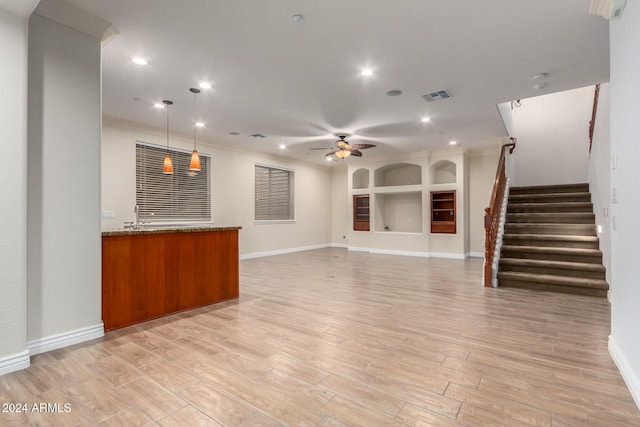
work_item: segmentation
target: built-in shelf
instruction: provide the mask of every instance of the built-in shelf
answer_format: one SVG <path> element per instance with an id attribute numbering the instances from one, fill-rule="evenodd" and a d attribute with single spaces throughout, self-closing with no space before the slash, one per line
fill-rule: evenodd
<path id="1" fill-rule="evenodd" d="M 456 234 L 456 193 L 454 189 L 450 191 L 431 191 L 431 233 L 441 233 Z"/>
<path id="2" fill-rule="evenodd" d="M 422 169 L 420 165 L 405 163 L 400 163 L 396 164 L 391 164 L 378 168 L 374 173 L 374 187 L 389 187 L 413 185 L 418 185 L 422 183 Z"/>
<path id="3" fill-rule="evenodd" d="M 352 178 L 352 189 L 356 190 L 360 189 L 360 190 L 369 188 L 369 169 L 358 169 L 353 173 Z"/>

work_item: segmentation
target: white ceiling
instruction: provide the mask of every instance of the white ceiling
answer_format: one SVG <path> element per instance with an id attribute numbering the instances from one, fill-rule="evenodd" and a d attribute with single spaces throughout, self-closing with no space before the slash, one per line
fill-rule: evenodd
<path id="1" fill-rule="evenodd" d="M 198 132 L 198 140 L 214 144 L 280 154 L 323 164 L 325 151 L 310 151 L 310 147 L 332 147 L 335 133 L 350 133 L 349 143 L 377 143 L 377 147 L 364 151 L 364 156 L 373 157 L 447 148 L 450 139 L 469 149 L 495 145 L 506 133 L 496 109 L 498 103 L 609 81 L 608 21 L 587 13 L 590 0 L 320 0 L 65 0 L 69 4 L 110 22 L 120 31 L 103 49 L 103 114 L 164 129 L 165 114 L 151 105 L 164 99 L 175 101 L 171 111 L 171 131 L 193 134 L 193 96 L 187 89 L 208 80 L 214 88 L 202 91 L 197 100 L 198 118 L 206 122 L 206 128 Z M 427 104 L 420 96 L 444 88 L 454 95 L 449 99 Z M 548 72 L 546 89 L 535 91 L 532 76 Z M 150 65 L 138 67 L 129 60 L 134 56 L 146 57 Z M 361 77 L 360 70 L 368 65 L 374 72 L 373 77 Z M 385 92 L 396 89 L 403 91 L 399 97 L 388 97 Z M 293 21 L 294 13 L 305 16 L 302 24 Z M 419 122 L 424 115 L 432 118 L 430 123 Z M 257 132 L 267 137 L 262 139 L 249 137 Z M 278 144 L 286 144 L 286 150 L 279 151 Z M 363 161 L 349 157 L 346 162 Z"/>

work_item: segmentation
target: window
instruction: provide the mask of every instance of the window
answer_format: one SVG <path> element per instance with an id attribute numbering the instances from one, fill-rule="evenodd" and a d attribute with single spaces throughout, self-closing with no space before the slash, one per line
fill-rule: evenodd
<path id="1" fill-rule="evenodd" d="M 294 199 L 293 195 L 294 175 L 293 171 L 255 164 L 255 221 L 268 220 L 294 220 Z"/>
<path id="2" fill-rule="evenodd" d="M 166 148 L 136 141 L 136 203 L 139 207 L 140 219 L 145 221 L 160 222 L 164 221 L 179 222 L 211 222 L 211 204 L 209 178 L 210 165 L 211 161 L 210 157 L 200 154 L 201 164 L 201 172 L 189 171 L 191 153 L 174 149 L 169 149 L 175 172 L 171 175 L 163 174 L 162 169 L 164 159 L 167 152 Z"/>

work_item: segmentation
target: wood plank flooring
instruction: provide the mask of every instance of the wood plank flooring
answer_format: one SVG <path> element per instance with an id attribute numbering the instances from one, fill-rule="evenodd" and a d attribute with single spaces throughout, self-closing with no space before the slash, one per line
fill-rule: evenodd
<path id="1" fill-rule="evenodd" d="M 370 426 L 640 426 L 640 414 L 607 350 L 610 312 L 606 299 L 517 289 L 489 289 L 479 286 L 483 261 L 414 258 L 360 253 L 333 248 L 241 261 L 241 298 L 107 333 L 104 338 L 34 356 L 28 369 L 0 377 L 0 403 L 58 403 L 62 412 L 0 413 L 0 425 L 73 426 L 77 425 L 128 426 Z"/>

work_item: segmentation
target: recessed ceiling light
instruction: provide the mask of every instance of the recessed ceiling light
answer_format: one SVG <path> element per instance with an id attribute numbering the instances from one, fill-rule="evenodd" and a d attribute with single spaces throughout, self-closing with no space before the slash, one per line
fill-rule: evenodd
<path id="1" fill-rule="evenodd" d="M 386 94 L 386 95 L 391 96 L 398 96 L 402 94 L 402 91 L 400 90 L 389 90 Z"/>
<path id="2" fill-rule="evenodd" d="M 304 20 L 304 16 L 300 14 L 296 14 L 292 16 L 292 18 L 295 23 L 302 23 Z"/>
<path id="3" fill-rule="evenodd" d="M 164 109 L 165 107 L 165 105 L 161 103 L 156 103 L 155 102 L 154 107 L 160 109 Z"/>
<path id="4" fill-rule="evenodd" d="M 278 148 L 281 150 L 282 150 L 286 149 L 286 145 L 284 144 L 279 144 Z"/>
<path id="5" fill-rule="evenodd" d="M 140 57 L 134 57 L 130 59 L 132 62 L 138 65 L 148 65 L 148 61 L 144 58 Z"/>
<path id="6" fill-rule="evenodd" d="M 536 81 L 540 80 L 544 80 L 547 76 L 548 78 L 548 73 L 541 73 L 534 75 L 532 78 L 532 80 Z"/>
<path id="7" fill-rule="evenodd" d="M 426 122 L 430 122 L 431 121 L 430 117 L 423 117 L 421 120 L 421 122 L 426 123 Z"/>
<path id="8" fill-rule="evenodd" d="M 330 157 L 326 157 L 326 161 L 328 162 L 332 162 L 334 160 Z"/>
<path id="9" fill-rule="evenodd" d="M 200 84 L 199 82 L 199 87 L 203 89 L 210 89 L 212 87 L 210 83 L 206 82 L 201 82 Z"/>
<path id="10" fill-rule="evenodd" d="M 533 86 L 533 89 L 536 90 L 541 90 L 547 87 L 547 83 L 543 82 L 542 82 Z"/>
<path id="11" fill-rule="evenodd" d="M 205 123 L 201 122 L 196 122 L 195 125 L 197 127 L 204 127 L 205 125 Z"/>
<path id="12" fill-rule="evenodd" d="M 373 75 L 373 71 L 372 69 L 367 67 L 368 68 L 364 68 L 361 72 L 361 75 L 367 77 Z"/>
<path id="13" fill-rule="evenodd" d="M 449 141 L 449 145 L 450 145 L 454 146 L 458 144 L 458 142 L 456 141 Z"/>

